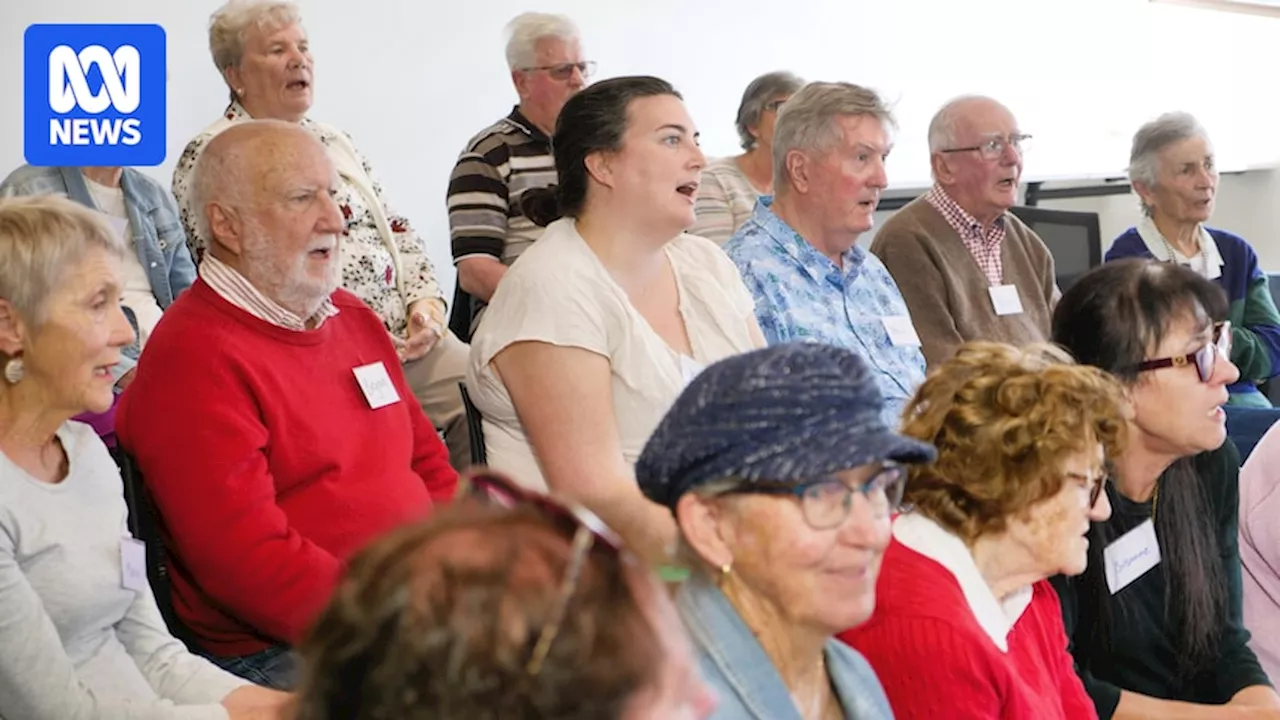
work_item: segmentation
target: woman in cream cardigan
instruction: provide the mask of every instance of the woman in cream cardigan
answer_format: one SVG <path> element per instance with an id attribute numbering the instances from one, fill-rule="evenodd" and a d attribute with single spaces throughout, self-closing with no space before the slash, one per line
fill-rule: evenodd
<path id="1" fill-rule="evenodd" d="M 190 180 L 193 168 L 209 140 L 228 127 L 247 120 L 268 118 L 297 123 L 311 132 L 325 145 L 341 179 L 336 199 L 347 223 L 342 246 L 343 284 L 380 315 L 404 364 L 404 371 L 425 413 L 444 434 L 453 465 L 460 470 L 469 464 L 470 441 L 458 386 L 465 373 L 469 349 L 447 329 L 444 297 L 422 242 L 405 217 L 396 214 L 387 204 L 370 165 L 345 132 L 306 117 L 313 100 L 313 62 L 298 6 L 281 0 L 231 0 L 212 15 L 208 37 L 214 62 L 231 91 L 231 101 L 222 116 L 189 142 L 177 164 L 173 178 L 173 193 L 178 202 L 192 255 L 198 262 L 207 243 L 197 219 L 201 210 L 190 206 Z"/>

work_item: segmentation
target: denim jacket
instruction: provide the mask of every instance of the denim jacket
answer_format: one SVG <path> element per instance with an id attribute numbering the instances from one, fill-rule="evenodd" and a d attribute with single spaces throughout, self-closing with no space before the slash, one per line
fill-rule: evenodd
<path id="1" fill-rule="evenodd" d="M 694 573 L 677 590 L 676 603 L 683 622 L 699 653 L 701 669 L 706 680 L 715 691 L 719 701 L 711 720 L 801 720 L 801 716 L 775 667 L 750 630 L 717 586 L 702 573 Z M 855 650 L 833 638 L 826 643 L 825 654 L 827 669 L 846 718 L 850 720 L 892 720 L 893 715 L 882 687 L 869 663 Z"/>
<path id="2" fill-rule="evenodd" d="M 133 241 L 138 258 L 147 274 L 155 299 L 162 310 L 168 308 L 179 294 L 191 286 L 196 276 L 196 269 L 190 255 L 175 201 L 162 185 L 136 170 L 125 167 L 122 172 L 121 183 Z M 64 195 L 89 208 L 97 209 L 79 167 L 36 167 L 25 165 L 12 172 L 0 185 L 0 197 L 53 194 Z M 122 361 L 112 371 L 117 380 L 134 366 L 140 350 L 137 342 L 124 349 Z"/>

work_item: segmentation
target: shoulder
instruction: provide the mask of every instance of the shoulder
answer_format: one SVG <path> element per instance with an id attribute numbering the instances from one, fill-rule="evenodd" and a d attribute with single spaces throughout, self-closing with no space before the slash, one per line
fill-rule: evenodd
<path id="1" fill-rule="evenodd" d="M 171 197 L 169 191 L 158 181 L 145 173 L 133 168 L 124 168 L 123 173 L 128 176 L 129 183 L 135 190 L 144 192 L 148 195 L 162 198 Z"/>
<path id="2" fill-rule="evenodd" d="M 496 150 L 507 152 L 510 145 L 522 142 L 528 138 L 524 131 L 507 117 L 503 117 L 496 122 L 486 127 L 471 137 L 466 143 L 462 152 L 462 156 L 488 156 Z"/>
<path id="3" fill-rule="evenodd" d="M 941 217 L 924 194 L 913 199 L 892 214 L 881 227 L 881 231 L 918 232 L 922 230 L 922 224 L 928 222 L 931 217 L 941 220 Z"/>
<path id="4" fill-rule="evenodd" d="M 1106 253 L 1106 259 L 1110 260 L 1140 256 L 1150 256 L 1150 253 L 1142 239 L 1136 227 L 1131 227 L 1114 239 L 1110 248 Z"/>
<path id="5" fill-rule="evenodd" d="M 740 226 L 722 248 L 723 251 L 734 264 L 745 273 L 746 269 L 773 259 L 775 246 L 774 240 L 766 228 L 753 213 L 753 216 Z"/>
<path id="6" fill-rule="evenodd" d="M 1242 257 L 1247 259 L 1256 261 L 1256 252 L 1250 243 L 1241 236 L 1224 230 L 1213 228 L 1206 228 L 1225 260 L 1237 260 Z"/>
<path id="7" fill-rule="evenodd" d="M 0 196 L 15 196 L 47 194 L 57 192 L 66 192 L 66 187 L 62 179 L 59 169 L 54 167 L 36 167 L 29 165 L 22 165 L 10 173 L 0 184 Z"/>
<path id="8" fill-rule="evenodd" d="M 870 248 L 873 253 L 880 255 L 889 250 L 896 256 L 923 249 L 927 246 L 935 245 L 934 239 L 937 234 L 929 231 L 932 220 L 942 221 L 941 217 L 923 195 L 914 199 L 890 216 L 876 232 Z"/>

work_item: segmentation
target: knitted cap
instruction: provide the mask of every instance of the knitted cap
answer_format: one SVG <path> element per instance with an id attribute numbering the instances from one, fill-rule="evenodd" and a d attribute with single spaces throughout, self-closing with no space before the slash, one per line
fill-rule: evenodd
<path id="1" fill-rule="evenodd" d="M 803 481 L 885 460 L 908 463 L 931 462 L 937 455 L 932 445 L 891 432 L 882 419 L 883 398 L 865 361 L 851 350 L 815 343 L 787 343 L 733 356 L 709 366 L 686 387 L 650 437 L 634 469 L 642 492 L 650 499 L 673 510 L 682 494 L 700 485 L 727 478 L 739 478 L 749 485 L 753 481 Z"/>

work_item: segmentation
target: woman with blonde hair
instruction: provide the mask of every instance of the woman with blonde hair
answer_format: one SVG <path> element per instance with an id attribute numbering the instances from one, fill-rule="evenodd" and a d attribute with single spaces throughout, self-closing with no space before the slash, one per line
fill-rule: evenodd
<path id="1" fill-rule="evenodd" d="M 1068 355 L 1048 345 L 1019 350 L 1007 344 L 970 342 L 932 372 L 905 409 L 903 434 L 935 445 L 936 461 L 911 467 L 903 501 L 914 508 L 897 517 L 877 588 L 877 606 L 870 621 L 840 636 L 867 657 L 882 682 L 897 718 L 992 717 L 1032 720 L 1094 718 L 1095 711 L 1071 664 L 1058 598 L 1047 578 L 1058 574 L 1077 575 L 1086 568 L 1089 522 L 1107 519 L 1111 511 L 1103 491 L 1106 458 L 1124 450 L 1125 431 L 1120 384 L 1104 371 L 1074 364 Z"/>

